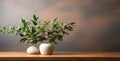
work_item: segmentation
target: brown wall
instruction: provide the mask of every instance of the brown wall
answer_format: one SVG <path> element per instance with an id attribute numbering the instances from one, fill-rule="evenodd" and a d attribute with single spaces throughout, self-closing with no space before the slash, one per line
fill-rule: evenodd
<path id="1" fill-rule="evenodd" d="M 58 16 L 59 20 L 67 22 L 71 21 L 75 21 L 76 22 L 76 26 L 74 30 L 70 35 L 65 37 L 63 41 L 56 45 L 55 46 L 55 50 L 58 51 L 120 51 L 120 47 L 119 49 L 120 43 L 120 0 L 0 0 L 0 26 L 4 26 L 17 25 L 21 17 L 26 17 L 24 18 L 30 19 L 31 18 L 33 14 L 35 14 L 39 15 L 41 19 L 52 19 Z M 19 42 L 20 37 L 12 35 L 13 36 L 11 36 L 7 34 L 0 33 L 0 50 L 3 51 L 22 51 L 29 47 L 24 44 L 20 43 Z"/>

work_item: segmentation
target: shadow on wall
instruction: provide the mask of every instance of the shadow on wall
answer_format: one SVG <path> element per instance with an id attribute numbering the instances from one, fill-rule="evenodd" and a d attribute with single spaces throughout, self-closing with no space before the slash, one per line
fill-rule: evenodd
<path id="1" fill-rule="evenodd" d="M 120 48 L 117 46 L 120 46 L 120 6 L 120 0 L 0 0 L 0 26 L 4 26 L 17 25 L 21 17 L 23 17 L 29 19 L 31 18 L 33 14 L 35 14 L 39 15 L 41 19 L 52 19 L 58 16 L 59 20 L 67 22 L 71 21 L 75 21 L 77 23 L 75 28 L 73 32 L 68 36 L 65 37 L 63 41 L 56 45 L 55 46 L 55 50 L 58 51 L 120 51 Z M 11 36 L 7 34 L 0 33 L 0 50 L 5 51 L 22 51 L 29 47 L 24 44 L 20 43 L 19 42 L 20 37 L 16 36 Z"/>

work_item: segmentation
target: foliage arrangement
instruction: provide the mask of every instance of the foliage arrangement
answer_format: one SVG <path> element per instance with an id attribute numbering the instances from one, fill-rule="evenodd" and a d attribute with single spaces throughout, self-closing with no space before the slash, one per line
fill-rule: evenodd
<path id="1" fill-rule="evenodd" d="M 34 14 L 32 20 L 29 20 L 29 21 L 23 18 L 21 18 L 20 23 L 20 25 L 18 26 L 10 26 L 9 28 L 3 27 L 0 29 L 0 32 L 3 32 L 12 33 L 16 35 L 18 35 L 22 37 L 20 41 L 20 42 L 25 43 L 37 44 L 37 42 L 48 43 L 57 43 L 58 41 L 62 41 L 64 36 L 70 34 L 67 32 L 72 31 L 73 31 L 73 27 L 75 26 L 75 22 L 67 23 L 57 21 L 57 18 L 53 19 L 55 20 L 47 21 L 43 21 L 42 23 L 38 21 L 39 17 Z"/>

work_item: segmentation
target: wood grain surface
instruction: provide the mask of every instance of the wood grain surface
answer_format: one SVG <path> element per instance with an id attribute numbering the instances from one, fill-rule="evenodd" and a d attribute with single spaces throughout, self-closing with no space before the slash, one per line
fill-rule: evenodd
<path id="1" fill-rule="evenodd" d="M 101 61 L 105 60 L 103 61 L 108 60 L 120 60 L 120 52 L 54 52 L 53 55 L 47 55 L 33 54 L 35 55 L 28 54 L 25 52 L 0 52 L 0 60 L 77 60 L 75 61 L 84 60 L 101 60 Z"/>

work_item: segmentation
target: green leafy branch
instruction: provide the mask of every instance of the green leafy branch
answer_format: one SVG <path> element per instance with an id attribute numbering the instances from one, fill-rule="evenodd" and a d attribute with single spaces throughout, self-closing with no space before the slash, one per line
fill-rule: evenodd
<path id="1" fill-rule="evenodd" d="M 16 26 L 11 26 L 7 29 L 6 27 L 2 27 L 0 30 L 0 32 L 3 32 L 12 33 L 16 35 L 18 35 L 22 37 L 20 41 L 22 43 L 26 43 L 37 44 L 38 42 L 51 43 L 57 43 L 58 41 L 62 41 L 64 36 L 69 34 L 68 31 L 73 31 L 73 27 L 75 26 L 75 22 L 68 23 L 66 24 L 67 23 L 57 21 L 57 18 L 53 19 L 55 20 L 49 21 L 44 21 L 43 23 L 39 23 L 38 20 L 40 18 L 35 15 L 33 15 L 33 19 L 28 21 L 26 19 L 22 18 L 21 17 L 20 24 L 22 25 Z"/>

